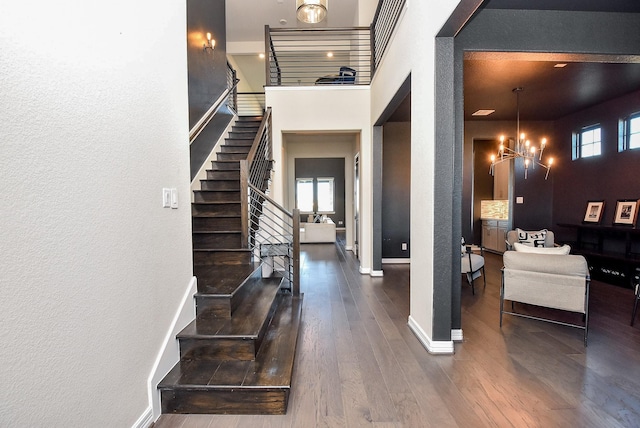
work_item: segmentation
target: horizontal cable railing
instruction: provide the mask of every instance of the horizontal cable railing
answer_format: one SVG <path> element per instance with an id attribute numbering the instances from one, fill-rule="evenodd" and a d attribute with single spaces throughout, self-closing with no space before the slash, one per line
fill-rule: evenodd
<path id="1" fill-rule="evenodd" d="M 327 28 L 319 29 L 312 28 L 298 29 L 274 29 L 267 26 L 265 30 L 265 50 L 268 54 L 266 65 L 267 86 L 303 86 L 329 84 L 368 85 L 371 80 L 371 33 L 369 27 L 342 28 L 336 29 Z"/>
<path id="2" fill-rule="evenodd" d="M 237 114 L 240 116 L 261 116 L 264 114 L 265 106 L 265 92 L 237 92 Z"/>
<path id="3" fill-rule="evenodd" d="M 407 0 L 380 0 L 371 26 L 372 32 L 373 70 L 372 74 L 374 74 L 379 65 L 386 50 L 401 13 Z"/>

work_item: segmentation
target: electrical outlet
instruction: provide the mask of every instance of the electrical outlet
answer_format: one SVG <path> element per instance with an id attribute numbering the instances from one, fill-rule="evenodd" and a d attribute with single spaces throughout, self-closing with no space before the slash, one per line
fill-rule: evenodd
<path id="1" fill-rule="evenodd" d="M 343 221 L 341 220 L 339 220 L 338 223 L 338 225 L 343 225 Z"/>
<path id="2" fill-rule="evenodd" d="M 407 248 L 407 243 L 405 242 L 404 241 L 401 245 L 401 247 L 402 251 L 406 251 L 408 247 Z"/>

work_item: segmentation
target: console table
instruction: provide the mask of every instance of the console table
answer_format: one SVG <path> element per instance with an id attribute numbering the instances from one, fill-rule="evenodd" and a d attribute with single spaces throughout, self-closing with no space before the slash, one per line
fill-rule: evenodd
<path id="1" fill-rule="evenodd" d="M 558 223 L 557 226 L 574 230 L 575 241 L 566 242 L 572 246 L 572 253 L 584 255 L 589 264 L 592 278 L 624 287 L 631 288 L 636 269 L 640 267 L 640 229 L 628 226 L 616 226 Z"/>

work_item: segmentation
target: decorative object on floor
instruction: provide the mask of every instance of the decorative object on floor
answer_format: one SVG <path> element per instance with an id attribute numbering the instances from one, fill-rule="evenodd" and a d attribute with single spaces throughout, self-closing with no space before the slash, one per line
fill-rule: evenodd
<path id="1" fill-rule="evenodd" d="M 305 23 L 315 24 L 324 20 L 327 14 L 327 0 L 296 0 L 296 12 L 298 20 Z"/>
<path id="2" fill-rule="evenodd" d="M 461 273 L 466 275 L 468 282 L 472 289 L 472 294 L 475 295 L 474 280 L 480 276 L 483 275 L 484 286 L 486 289 L 486 279 L 484 267 L 485 264 L 483 248 L 481 247 L 476 247 L 480 250 L 480 254 L 475 254 L 472 249 L 474 247 L 470 245 L 465 245 L 465 241 L 463 237 L 461 240 Z"/>
<path id="3" fill-rule="evenodd" d="M 490 174 L 493 175 L 496 164 L 513 159 L 522 159 L 524 166 L 524 178 L 527 179 L 529 167 L 534 168 L 536 164 L 546 169 L 545 180 L 548 178 L 549 172 L 553 163 L 553 158 L 549 158 L 547 166 L 542 163 L 542 157 L 546 146 L 547 138 L 542 138 L 539 149 L 532 145 L 525 137 L 525 133 L 520 133 L 520 120 L 519 97 L 524 88 L 518 87 L 512 90 L 516 95 L 517 111 L 516 142 L 510 139 L 506 139 L 504 135 L 500 136 L 500 144 L 497 155 L 491 155 L 491 161 Z"/>
<path id="4" fill-rule="evenodd" d="M 584 219 L 583 222 L 586 223 L 590 223 L 599 224 L 601 220 L 604 208 L 605 201 L 588 201 Z"/>
<path id="5" fill-rule="evenodd" d="M 633 200 L 630 199 L 626 200 L 618 200 L 616 206 L 614 221 L 614 225 L 629 225 L 634 226 L 635 224 L 638 212 L 638 205 L 640 200 Z"/>
<path id="6" fill-rule="evenodd" d="M 579 255 L 559 255 L 535 254 L 512 251 L 506 251 L 503 256 L 502 282 L 500 296 L 500 326 L 502 328 L 503 314 L 507 314 L 577 328 L 584 330 L 584 345 L 587 346 L 589 313 L 588 309 L 590 276 L 586 259 Z M 515 312 L 514 302 L 522 303 L 583 314 L 583 324 L 576 324 Z M 504 300 L 512 301 L 511 311 L 504 310 Z"/>

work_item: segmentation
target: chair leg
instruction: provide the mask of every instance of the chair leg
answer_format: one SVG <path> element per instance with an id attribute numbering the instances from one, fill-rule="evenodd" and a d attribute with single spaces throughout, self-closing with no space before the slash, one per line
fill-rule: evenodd
<path id="1" fill-rule="evenodd" d="M 486 280 L 485 269 L 483 265 L 482 269 L 482 273 L 484 284 L 484 289 L 486 289 Z"/>
<path id="2" fill-rule="evenodd" d="M 634 324 L 635 319 L 638 307 L 638 303 L 640 299 L 640 289 L 638 289 L 636 293 L 635 300 L 632 313 L 631 321 L 630 325 L 633 326 Z"/>

